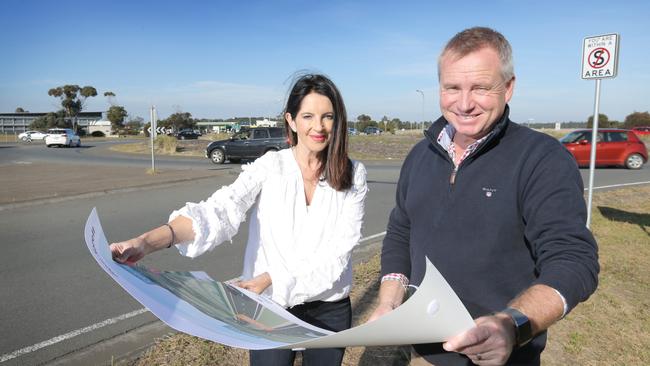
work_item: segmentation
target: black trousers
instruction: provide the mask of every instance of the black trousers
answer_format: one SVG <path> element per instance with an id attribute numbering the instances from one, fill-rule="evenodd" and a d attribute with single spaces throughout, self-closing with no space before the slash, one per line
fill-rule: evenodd
<path id="1" fill-rule="evenodd" d="M 300 319 L 315 326 L 325 329 L 337 332 L 350 328 L 351 324 L 352 314 L 350 299 L 346 297 L 347 298 L 334 302 L 315 301 L 291 307 L 288 311 Z M 271 350 L 251 350 L 249 354 L 251 366 L 291 366 L 294 362 L 296 351 L 285 349 L 275 349 Z M 327 348 L 325 349 L 307 349 L 302 352 L 302 366 L 337 366 L 341 364 L 344 354 L 345 348 Z"/>

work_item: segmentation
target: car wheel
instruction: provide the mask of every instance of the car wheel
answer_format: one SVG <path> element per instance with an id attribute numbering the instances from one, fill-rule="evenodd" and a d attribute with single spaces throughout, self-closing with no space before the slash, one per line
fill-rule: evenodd
<path id="1" fill-rule="evenodd" d="M 79 140 L 76 145 L 76 147 L 81 147 L 81 141 Z"/>
<path id="2" fill-rule="evenodd" d="M 25 137 L 23 137 L 20 139 L 24 142 L 27 141 L 27 137 L 23 136 Z"/>
<path id="3" fill-rule="evenodd" d="M 215 164 L 223 164 L 225 160 L 225 155 L 224 151 L 218 148 L 216 148 L 210 153 L 211 161 Z"/>
<path id="4" fill-rule="evenodd" d="M 633 153 L 626 158 L 625 163 L 626 168 L 636 170 L 640 169 L 643 166 L 644 162 L 643 158 L 640 154 L 634 153 Z"/>
<path id="5" fill-rule="evenodd" d="M 180 136 L 180 140 L 185 140 L 185 136 Z"/>

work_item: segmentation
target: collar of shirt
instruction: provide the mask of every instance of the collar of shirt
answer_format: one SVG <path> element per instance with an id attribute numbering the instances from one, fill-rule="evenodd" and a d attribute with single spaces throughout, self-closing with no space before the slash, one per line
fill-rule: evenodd
<path id="1" fill-rule="evenodd" d="M 438 144 L 447 152 L 450 158 L 454 163 L 456 167 L 460 165 L 464 159 L 477 149 L 483 142 L 487 140 L 489 136 L 494 132 L 492 131 L 486 135 L 468 146 L 458 162 L 458 164 L 455 163 L 456 152 L 455 151 L 455 145 L 453 141 L 453 138 L 456 132 L 455 128 L 450 124 L 448 123 L 442 130 L 438 136 L 437 139 Z"/>

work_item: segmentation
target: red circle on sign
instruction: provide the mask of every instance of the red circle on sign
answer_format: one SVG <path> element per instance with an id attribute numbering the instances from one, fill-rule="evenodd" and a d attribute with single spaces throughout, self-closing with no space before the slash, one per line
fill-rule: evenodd
<path id="1" fill-rule="evenodd" d="M 602 68 L 607 65 L 610 59 L 610 55 L 609 51 L 605 48 L 600 47 L 591 51 L 589 55 L 588 60 L 589 65 L 593 68 L 598 69 Z M 592 61 L 592 56 L 595 56 L 596 51 L 605 51 L 600 54 L 596 56 L 596 59 Z"/>

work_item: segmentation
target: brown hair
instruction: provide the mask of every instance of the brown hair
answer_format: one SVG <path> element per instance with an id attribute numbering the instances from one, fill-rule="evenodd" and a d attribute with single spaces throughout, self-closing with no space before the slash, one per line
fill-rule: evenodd
<path id="1" fill-rule="evenodd" d="M 441 53 L 438 59 L 438 75 L 440 78 L 440 65 L 443 57 L 450 54 L 459 59 L 471 53 L 479 50 L 485 47 L 489 47 L 493 49 L 498 53 L 501 65 L 501 73 L 504 81 L 509 81 L 514 75 L 514 70 L 512 52 L 511 46 L 505 37 L 500 33 L 490 28 L 484 27 L 474 27 L 463 30 L 450 39 Z"/>
<path id="2" fill-rule="evenodd" d="M 352 185 L 352 164 L 348 156 L 347 115 L 343 99 L 338 89 L 330 79 L 320 74 L 306 74 L 298 77 L 291 88 L 283 115 L 290 114 L 292 118 L 296 120 L 303 98 L 313 92 L 320 94 L 328 98 L 332 104 L 334 111 L 334 121 L 331 134 L 332 136 L 327 148 L 318 153 L 318 158 L 321 163 L 318 173 L 319 176 L 323 175 L 329 185 L 338 191 L 349 189 Z M 285 118 L 285 129 L 293 147 L 297 144 L 297 134 L 293 132 Z"/>

